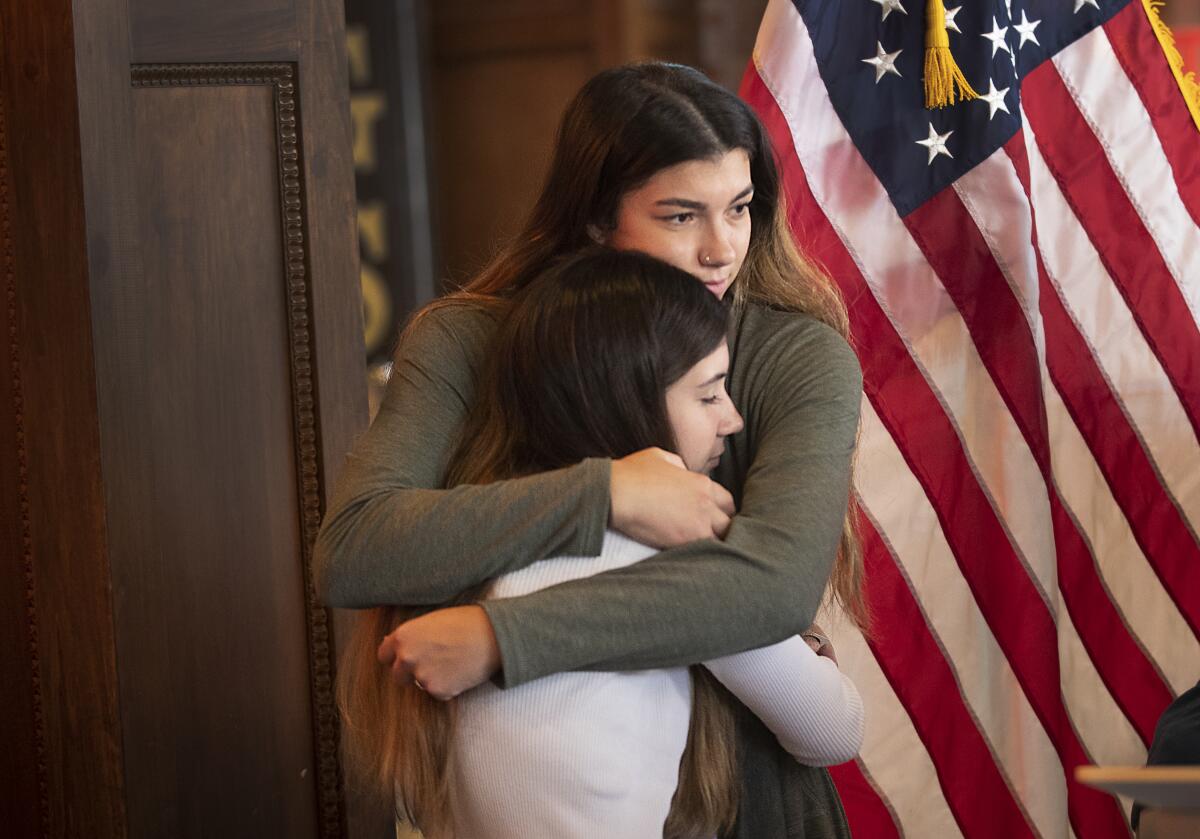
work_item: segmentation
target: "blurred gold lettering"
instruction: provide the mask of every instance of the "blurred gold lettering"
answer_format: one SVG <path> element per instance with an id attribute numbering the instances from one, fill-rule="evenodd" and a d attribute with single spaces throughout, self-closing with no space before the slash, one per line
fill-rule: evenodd
<path id="1" fill-rule="evenodd" d="M 391 295 L 382 275 L 377 269 L 363 261 L 360 271 L 360 280 L 363 300 L 364 342 L 368 355 L 374 354 L 387 338 L 391 327 L 392 315 L 392 304 Z"/>
<path id="2" fill-rule="evenodd" d="M 377 151 L 374 127 L 386 111 L 386 100 L 381 92 L 367 92 L 353 93 L 351 97 L 351 112 L 353 127 L 353 156 L 356 170 L 370 172 L 377 168 Z"/>
<path id="3" fill-rule="evenodd" d="M 347 25 L 346 32 L 348 65 L 351 84 L 362 86 L 368 85 L 371 79 L 369 43 L 368 31 L 365 26 L 361 24 Z"/>
<path id="4" fill-rule="evenodd" d="M 376 199 L 359 205 L 357 209 L 357 226 L 364 257 L 375 264 L 386 261 L 388 254 L 388 245 L 386 227 L 386 208 L 383 201 Z"/>

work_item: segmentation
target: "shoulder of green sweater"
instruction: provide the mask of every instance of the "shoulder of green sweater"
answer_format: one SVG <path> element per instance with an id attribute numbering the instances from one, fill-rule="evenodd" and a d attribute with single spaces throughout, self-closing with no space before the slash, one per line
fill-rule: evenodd
<path id="1" fill-rule="evenodd" d="M 808 314 L 778 309 L 751 302 L 745 306 L 738 319 L 734 365 L 736 369 L 746 363 L 758 369 L 765 367 L 791 374 L 831 376 L 845 381 L 848 386 L 861 388 L 862 374 L 858 357 L 846 339 L 837 330 Z"/>
<path id="2" fill-rule="evenodd" d="M 501 316 L 501 306 L 477 300 L 464 299 L 451 296 L 434 301 L 415 314 L 402 336 L 401 349 L 410 344 L 416 344 L 424 350 L 434 350 L 441 346 L 449 350 L 455 347 L 473 349 L 486 344 L 492 336 Z"/>
<path id="3" fill-rule="evenodd" d="M 419 398 L 439 398 L 449 393 L 465 408 L 473 393 L 476 378 L 481 367 L 500 315 L 498 309 L 477 302 L 448 298 L 430 304 L 418 312 L 403 331 L 394 358 L 394 366 L 389 387 L 390 399 L 385 399 L 382 410 L 401 402 L 395 401 L 399 394 Z"/>

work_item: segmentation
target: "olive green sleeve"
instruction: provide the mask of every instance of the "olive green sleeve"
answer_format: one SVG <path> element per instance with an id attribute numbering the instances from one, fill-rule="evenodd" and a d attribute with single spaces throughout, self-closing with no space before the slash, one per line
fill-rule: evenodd
<path id="1" fill-rule="evenodd" d="M 774 643 L 807 627 L 813 620 L 835 557 L 846 509 L 861 397 L 861 371 L 853 351 L 836 332 L 804 316 L 759 311 L 747 320 L 734 347 L 731 395 L 746 419 L 746 428 L 728 443 L 727 456 L 738 474 L 725 482 L 741 486 L 739 510 L 724 541 L 706 540 L 665 551 L 636 565 L 559 585 L 523 597 L 485 602 L 501 648 L 504 685 L 515 685 L 552 673 L 575 669 L 620 670 L 682 665 Z"/>
<path id="2" fill-rule="evenodd" d="M 463 304 L 432 310 L 407 334 L 397 354 L 385 399 L 373 424 L 355 444 L 331 498 L 315 547 L 314 568 L 319 596 L 331 607 L 359 608 L 390 604 L 417 605 L 443 603 L 470 586 L 551 555 L 598 555 L 609 513 L 611 461 L 591 458 L 575 466 L 538 475 L 480 486 L 443 489 L 445 469 L 473 395 L 476 377 L 495 326 L 491 315 Z"/>

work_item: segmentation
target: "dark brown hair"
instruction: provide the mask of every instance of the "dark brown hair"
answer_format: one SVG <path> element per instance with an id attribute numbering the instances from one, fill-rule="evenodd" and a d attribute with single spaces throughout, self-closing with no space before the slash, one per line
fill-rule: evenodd
<path id="1" fill-rule="evenodd" d="M 666 409 L 665 390 L 724 341 L 728 315 L 725 306 L 687 273 L 643 254 L 596 248 L 565 259 L 527 285 L 501 322 L 459 450 L 449 462 L 449 483 L 478 483 L 562 467 L 589 457 L 619 458 L 648 447 L 676 448 Z"/>
<path id="2" fill-rule="evenodd" d="M 648 447 L 676 448 L 665 401 L 667 388 L 720 346 L 728 328 L 728 310 L 700 282 L 685 272 L 643 254 L 595 248 L 559 261 L 513 296 L 498 330 L 471 410 L 448 468 L 447 485 L 489 482 L 573 464 L 589 457 L 619 458 Z M 372 610 L 362 615 L 339 672 L 339 694 L 351 760 L 382 795 L 395 796 L 399 812 L 432 839 L 449 834 L 453 813 L 452 760 L 455 702 L 441 703 L 410 687 L 400 689 L 373 656 L 380 639 L 416 611 L 394 607 Z M 700 668 L 693 668 L 693 712 L 676 795 L 664 830 L 667 837 L 712 835 L 731 826 L 736 812 L 737 792 L 734 719 L 722 689 Z M 486 585 L 464 593 L 455 602 L 469 602 L 481 598 Z"/>

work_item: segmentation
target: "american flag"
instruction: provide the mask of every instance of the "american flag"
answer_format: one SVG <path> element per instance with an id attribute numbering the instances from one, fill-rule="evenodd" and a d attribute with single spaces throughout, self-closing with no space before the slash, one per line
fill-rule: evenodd
<path id="1" fill-rule="evenodd" d="M 1158 717 L 1170 700 L 1200 679 L 1200 225 L 1200 137 L 1141 0 L 947 0 L 950 49 L 980 99 L 926 111 L 923 96 L 925 9 L 922 0 L 770 0 L 741 93 L 762 117 L 777 148 L 797 240 L 834 276 L 846 298 L 866 383 L 855 490 L 863 508 L 869 598 L 877 621 L 869 640 L 840 623 L 830 627 L 842 662 L 869 703 L 866 741 L 860 759 L 833 772 L 857 837 L 1127 837 L 1127 803 L 1073 782 L 1075 766 L 1142 764 Z"/>

